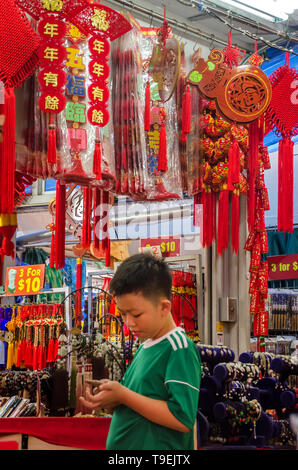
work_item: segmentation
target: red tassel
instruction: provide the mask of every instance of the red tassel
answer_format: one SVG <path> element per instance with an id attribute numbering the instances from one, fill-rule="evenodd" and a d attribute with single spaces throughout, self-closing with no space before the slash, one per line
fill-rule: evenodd
<path id="1" fill-rule="evenodd" d="M 59 343 L 57 337 L 54 341 L 53 350 L 53 362 L 56 362 L 58 353 L 59 345 Z"/>
<path id="2" fill-rule="evenodd" d="M 57 160 L 56 149 L 56 130 L 54 125 L 50 125 L 48 133 L 48 148 L 47 159 L 48 163 L 53 164 L 55 164 Z"/>
<path id="3" fill-rule="evenodd" d="M 83 190 L 83 215 L 82 238 L 82 247 L 88 250 L 91 242 L 91 234 L 92 230 L 91 223 L 92 198 L 92 190 L 93 189 L 84 187 Z"/>
<path id="4" fill-rule="evenodd" d="M 191 98 L 189 86 L 186 87 L 185 95 L 183 96 L 182 107 L 182 134 L 186 134 L 190 133 L 191 127 Z"/>
<path id="5" fill-rule="evenodd" d="M 165 122 L 162 122 L 160 132 L 159 145 L 158 166 L 158 171 L 165 172 L 166 172 L 168 168 L 167 165 L 167 137 L 166 133 Z"/>
<path id="6" fill-rule="evenodd" d="M 231 244 L 232 246 L 233 252 L 238 253 L 239 247 L 239 194 L 234 191 L 232 195 L 232 203 L 231 224 Z"/>
<path id="7" fill-rule="evenodd" d="M 111 263 L 110 248 L 110 239 L 108 236 L 107 241 L 107 245 L 105 249 L 105 265 L 106 267 L 110 267 Z"/>
<path id="8" fill-rule="evenodd" d="M 9 214 L 14 212 L 15 182 L 15 96 L 13 88 L 4 88 L 4 104 L 2 107 L 5 117 L 5 121 L 3 127 L 3 140 L 0 144 L 0 180 L 1 184 L 0 201 L 0 213 L 4 213 Z"/>
<path id="9" fill-rule="evenodd" d="M 52 337 L 49 341 L 47 351 L 47 355 L 46 362 L 49 363 L 53 362 L 53 352 L 54 344 L 54 340 Z"/>
<path id="10" fill-rule="evenodd" d="M 43 352 L 43 348 L 41 344 L 39 346 L 38 344 L 37 351 L 37 369 L 40 370 L 42 369 L 43 357 L 42 359 Z"/>
<path id="11" fill-rule="evenodd" d="M 101 162 L 101 145 L 100 140 L 98 140 L 96 139 L 95 143 L 95 147 L 93 159 L 93 172 L 96 176 L 96 180 L 100 180 L 102 179 Z"/>
<path id="12" fill-rule="evenodd" d="M 50 260 L 50 267 L 51 269 L 55 268 L 55 237 L 54 230 L 52 230 L 51 239 L 51 243 Z"/>
<path id="13" fill-rule="evenodd" d="M 76 288 L 77 292 L 76 293 L 76 311 L 75 326 L 80 325 L 82 317 L 82 290 L 78 290 L 77 289 L 82 289 L 82 260 L 81 258 L 77 258 L 76 269 Z"/>
<path id="14" fill-rule="evenodd" d="M 26 344 L 25 362 L 26 367 L 31 366 L 32 366 L 32 355 L 33 351 L 31 342 Z"/>
<path id="15" fill-rule="evenodd" d="M 101 193 L 100 189 L 96 188 L 94 190 L 94 208 L 93 206 L 94 214 L 93 235 L 93 242 L 96 249 L 99 249 L 100 244 L 99 239 L 99 229 L 100 215 Z"/>
<path id="16" fill-rule="evenodd" d="M 255 182 L 258 166 L 259 137 L 259 133 L 258 120 L 252 122 L 249 126 L 249 135 L 248 170 L 248 188 L 247 199 L 247 217 L 249 232 L 253 231 L 255 216 Z"/>
<path id="17" fill-rule="evenodd" d="M 55 225 L 55 253 L 56 269 L 63 269 L 65 262 L 65 221 L 66 199 L 66 186 L 59 181 L 61 180 L 57 180 L 56 189 L 56 202 Z"/>
<path id="18" fill-rule="evenodd" d="M 217 246 L 217 253 L 221 256 L 224 250 L 228 248 L 229 232 L 229 190 L 225 189 L 220 192 L 219 198 L 218 209 L 218 223 Z"/>
<path id="19" fill-rule="evenodd" d="M 147 83 L 145 93 L 145 100 L 144 119 L 144 127 L 145 131 L 149 131 L 150 130 L 150 126 L 151 116 L 150 117 L 151 105 L 150 87 L 150 83 L 148 81 Z"/>
<path id="20" fill-rule="evenodd" d="M 228 188 L 226 188 L 230 191 L 233 191 L 235 183 L 239 183 L 240 173 L 240 150 L 238 142 L 235 138 L 232 144 L 229 149 L 228 160 L 229 165 L 228 170 Z"/>
<path id="21" fill-rule="evenodd" d="M 279 142 L 278 163 L 278 231 L 281 231 L 293 233 L 293 148 L 294 144 L 289 137 L 285 137 Z"/>

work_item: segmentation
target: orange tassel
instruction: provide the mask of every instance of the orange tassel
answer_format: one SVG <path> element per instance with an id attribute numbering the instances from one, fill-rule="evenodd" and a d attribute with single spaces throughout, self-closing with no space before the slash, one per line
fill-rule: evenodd
<path id="1" fill-rule="evenodd" d="M 159 146 L 158 167 L 158 171 L 165 172 L 166 172 L 168 168 L 167 165 L 167 138 L 166 133 L 165 122 L 162 122 L 160 131 Z"/>

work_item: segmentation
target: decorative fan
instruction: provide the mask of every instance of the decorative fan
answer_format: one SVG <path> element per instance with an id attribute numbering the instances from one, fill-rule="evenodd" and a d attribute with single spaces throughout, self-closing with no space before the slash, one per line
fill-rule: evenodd
<path id="1" fill-rule="evenodd" d="M 166 40 L 164 48 L 160 43 L 155 46 L 149 66 L 149 73 L 152 77 L 154 81 L 158 83 L 159 94 L 162 101 L 166 102 L 171 98 L 176 86 L 179 74 L 181 59 L 181 55 L 180 44 L 176 38 L 173 37 Z"/>

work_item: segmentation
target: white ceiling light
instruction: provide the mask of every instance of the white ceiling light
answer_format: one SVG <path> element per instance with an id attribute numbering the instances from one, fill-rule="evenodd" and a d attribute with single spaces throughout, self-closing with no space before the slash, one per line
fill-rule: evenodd
<path id="1" fill-rule="evenodd" d="M 224 0 L 224 4 L 225 3 L 234 7 L 250 13 L 262 18 L 275 22 L 286 20 L 291 13 L 298 7 L 297 0 L 262 0 L 260 3 L 260 0 Z"/>

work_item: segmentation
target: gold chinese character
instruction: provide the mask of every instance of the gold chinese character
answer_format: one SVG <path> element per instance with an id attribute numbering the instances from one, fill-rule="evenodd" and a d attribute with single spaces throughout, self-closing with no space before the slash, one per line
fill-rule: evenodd
<path id="1" fill-rule="evenodd" d="M 93 66 L 93 73 L 98 76 L 98 77 L 103 75 L 104 66 L 101 64 L 95 63 Z"/>
<path id="2" fill-rule="evenodd" d="M 57 110 L 58 108 L 59 102 L 59 98 L 55 96 L 53 97 L 48 95 L 45 99 L 45 109 L 52 110 Z"/>
<path id="3" fill-rule="evenodd" d="M 76 26 L 72 25 L 71 26 L 69 30 L 69 35 L 74 39 L 79 39 L 82 35 L 82 34 L 78 28 Z"/>
<path id="4" fill-rule="evenodd" d="M 100 101 L 103 101 L 103 89 L 99 88 L 100 87 L 95 87 L 92 92 L 94 101 L 96 99 Z"/>
<path id="5" fill-rule="evenodd" d="M 52 62 L 54 60 L 58 60 L 58 50 L 57 48 L 53 48 L 47 47 L 44 51 L 45 53 L 44 58 L 50 60 Z"/>
<path id="6" fill-rule="evenodd" d="M 98 124 L 102 124 L 103 122 L 103 112 L 99 110 L 97 111 L 98 110 L 93 110 L 92 115 L 92 122 L 94 122 Z"/>
<path id="7" fill-rule="evenodd" d="M 80 52 L 79 49 L 69 47 L 68 49 L 67 47 L 67 55 L 68 61 L 65 65 L 74 68 L 76 68 L 84 70 L 85 68 L 85 66 L 82 61 L 82 57 L 81 57 L 77 54 Z"/>
<path id="8" fill-rule="evenodd" d="M 99 40 L 95 40 L 94 43 L 94 48 L 93 46 L 94 51 L 98 52 L 99 54 L 103 52 L 104 52 L 104 42 Z"/>
<path id="9" fill-rule="evenodd" d="M 58 85 L 58 74 L 50 72 L 44 74 L 44 80 L 46 84 L 46 86 L 51 85 L 55 87 L 59 86 Z"/>
<path id="10" fill-rule="evenodd" d="M 56 24 L 47 23 L 44 27 L 44 33 L 45 35 L 49 35 L 52 39 L 54 36 L 58 36 L 58 25 Z"/>
<path id="11" fill-rule="evenodd" d="M 58 11 L 62 10 L 63 6 L 63 0 L 42 0 L 42 7 L 47 10 L 54 11 Z"/>
<path id="12" fill-rule="evenodd" d="M 109 23 L 106 19 L 107 12 L 106 11 L 95 8 L 94 10 L 94 14 L 91 18 L 92 25 L 96 28 L 100 30 L 106 31 L 109 27 Z"/>

